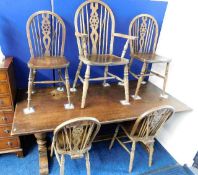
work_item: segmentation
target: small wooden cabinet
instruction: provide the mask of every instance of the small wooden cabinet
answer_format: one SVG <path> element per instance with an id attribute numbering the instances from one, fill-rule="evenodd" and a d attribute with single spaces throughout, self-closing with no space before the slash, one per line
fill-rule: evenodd
<path id="1" fill-rule="evenodd" d="M 0 64 L 0 154 L 5 153 L 7 153 L 16 152 L 17 156 L 23 156 L 23 153 L 20 145 L 20 141 L 19 137 L 14 136 L 14 137 L 10 135 L 11 131 L 14 114 L 14 106 L 16 93 L 16 89 L 14 77 L 13 64 L 13 58 L 9 57 L 8 59 L 7 57 L 3 64 Z"/>

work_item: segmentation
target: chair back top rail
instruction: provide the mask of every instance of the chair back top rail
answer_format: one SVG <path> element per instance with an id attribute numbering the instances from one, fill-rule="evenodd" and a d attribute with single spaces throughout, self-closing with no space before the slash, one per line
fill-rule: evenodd
<path id="1" fill-rule="evenodd" d="M 148 14 L 141 14 L 137 16 L 131 21 L 129 28 L 129 35 L 132 36 L 136 36 L 139 38 L 135 40 L 130 40 L 130 46 L 131 54 L 142 53 L 155 53 L 158 39 L 158 24 L 155 18 L 152 16 Z"/>
<path id="2" fill-rule="evenodd" d="M 57 57 L 63 57 L 64 55 L 64 51 L 66 35 L 66 28 L 64 23 L 60 16 L 50 11 L 38 11 L 30 16 L 27 22 L 26 29 L 29 46 L 31 55 L 31 58 L 42 57 L 52 56 Z"/>
<path id="3" fill-rule="evenodd" d="M 113 52 L 113 48 L 114 38 L 113 34 L 115 30 L 115 21 L 114 16 L 111 10 L 108 5 L 107 6 L 104 2 L 97 0 L 88 0 L 81 4 L 77 10 L 75 16 L 74 25 L 75 23 L 75 29 L 76 33 L 80 33 L 87 34 L 86 42 L 86 46 L 87 54 L 112 54 Z M 81 37 L 77 36 L 77 42 L 79 50 L 79 54 L 82 55 L 84 54 L 83 41 L 83 37 Z"/>
<path id="4" fill-rule="evenodd" d="M 154 108 L 144 113 L 139 117 L 137 119 L 133 127 L 132 126 L 131 137 L 148 138 L 154 138 L 157 132 L 165 123 L 174 113 L 175 109 L 171 106 L 166 105 L 164 106 L 159 106 L 161 107 Z"/>

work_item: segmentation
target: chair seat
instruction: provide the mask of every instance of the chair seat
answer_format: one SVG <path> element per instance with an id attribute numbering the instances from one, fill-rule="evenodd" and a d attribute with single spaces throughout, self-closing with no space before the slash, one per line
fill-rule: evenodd
<path id="1" fill-rule="evenodd" d="M 139 54 L 132 54 L 134 58 L 141 60 L 142 62 L 153 63 L 166 63 L 171 62 L 171 59 L 160 56 L 156 54 L 141 53 L 137 53 Z"/>
<path id="2" fill-rule="evenodd" d="M 127 59 L 116 56 L 114 55 L 104 54 L 102 55 L 88 55 L 86 60 L 84 57 L 80 57 L 80 60 L 84 62 L 86 64 L 92 65 L 103 66 L 107 65 L 111 66 L 116 65 L 124 65 L 128 64 L 129 61 Z"/>
<path id="3" fill-rule="evenodd" d="M 28 63 L 28 67 L 30 68 L 43 69 L 49 69 L 64 68 L 68 66 L 69 64 L 69 63 L 66 59 L 65 57 L 34 57 L 33 59 L 32 57 Z"/>

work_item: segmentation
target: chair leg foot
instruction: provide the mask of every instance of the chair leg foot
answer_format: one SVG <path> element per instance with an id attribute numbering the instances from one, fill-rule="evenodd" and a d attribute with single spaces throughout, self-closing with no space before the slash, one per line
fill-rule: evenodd
<path id="1" fill-rule="evenodd" d="M 64 87 L 57 87 L 57 91 L 62 92 L 66 91 L 65 90 Z"/>
<path id="2" fill-rule="evenodd" d="M 67 103 L 69 104 L 64 104 L 64 108 L 67 110 L 69 110 L 74 109 L 74 105 L 71 103 Z"/>
<path id="3" fill-rule="evenodd" d="M 130 103 L 129 102 L 125 100 L 121 100 L 120 103 L 124 106 L 130 105 Z"/>
<path id="4" fill-rule="evenodd" d="M 124 86 L 124 82 L 118 82 L 119 87 L 120 86 Z"/>
<path id="5" fill-rule="evenodd" d="M 70 92 L 77 92 L 77 89 L 75 88 L 70 88 Z"/>
<path id="6" fill-rule="evenodd" d="M 148 82 L 145 81 L 142 81 L 141 84 L 144 85 Z"/>
<path id="7" fill-rule="evenodd" d="M 110 84 L 108 83 L 103 83 L 103 87 L 110 87 Z"/>
<path id="8" fill-rule="evenodd" d="M 160 97 L 166 99 L 168 99 L 169 96 L 166 94 L 161 94 Z"/>
<path id="9" fill-rule="evenodd" d="M 140 100 L 143 99 L 139 96 L 131 95 L 131 97 L 135 100 Z"/>
<path id="10" fill-rule="evenodd" d="M 35 109 L 32 107 L 28 107 L 30 108 L 26 107 L 28 108 L 23 109 L 24 114 L 27 114 L 25 115 L 30 114 L 31 114 L 35 112 Z"/>

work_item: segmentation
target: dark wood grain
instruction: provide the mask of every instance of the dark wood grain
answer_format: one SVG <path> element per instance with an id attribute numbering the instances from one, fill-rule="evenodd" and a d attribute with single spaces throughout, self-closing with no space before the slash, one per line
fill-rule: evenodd
<path id="1" fill-rule="evenodd" d="M 10 135 L 14 112 L 15 95 L 16 93 L 13 64 L 13 58 L 8 56 L 2 64 L 0 64 L 0 154 L 7 153 L 15 152 L 18 156 L 22 155 L 22 150 L 20 146 L 20 141 L 19 137 L 13 137 Z"/>
<path id="2" fill-rule="evenodd" d="M 119 101 L 123 99 L 123 87 L 121 87 L 116 84 L 109 88 L 105 88 L 101 85 L 95 85 L 91 84 L 89 91 L 88 90 L 89 95 L 87 99 L 87 106 L 85 109 L 81 109 L 80 106 L 82 89 L 79 87 L 77 92 L 72 94 L 72 101 L 75 106 L 75 110 L 64 110 L 63 104 L 67 102 L 65 98 L 65 94 L 61 94 L 54 96 L 52 94 L 53 89 L 39 89 L 36 94 L 32 95 L 33 101 L 33 105 L 35 108 L 36 112 L 29 115 L 24 115 L 23 110 L 26 106 L 26 97 L 21 96 L 21 100 L 17 104 L 15 113 L 14 118 L 12 130 L 12 135 L 24 135 L 28 134 L 53 131 L 56 126 L 65 121 L 77 117 L 88 116 L 92 117 L 96 117 L 102 124 L 113 123 L 123 121 L 135 120 L 138 116 L 148 109 L 162 105 L 169 105 L 173 106 L 176 110 L 176 112 L 188 111 L 190 108 L 170 95 L 168 99 L 161 99 L 160 96 L 161 90 L 151 83 L 146 83 L 148 84 L 142 86 L 140 93 L 143 98 L 139 101 L 134 101 L 131 97 L 129 106 L 122 106 Z M 133 80 L 130 84 L 130 89 L 135 89 L 136 83 Z"/>

